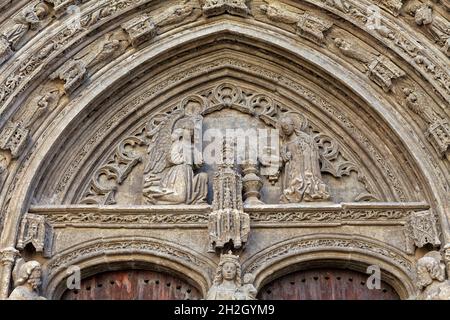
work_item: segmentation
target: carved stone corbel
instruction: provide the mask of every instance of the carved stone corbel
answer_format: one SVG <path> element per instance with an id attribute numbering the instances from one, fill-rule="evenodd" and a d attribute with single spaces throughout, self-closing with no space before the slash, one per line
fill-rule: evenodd
<path id="1" fill-rule="evenodd" d="M 215 16 L 227 13 L 231 15 L 241 16 L 242 17 L 246 17 L 250 14 L 250 10 L 247 4 L 247 0 L 205 0 L 202 9 L 204 14 L 208 17 Z"/>
<path id="2" fill-rule="evenodd" d="M 138 47 L 141 44 L 151 39 L 156 36 L 157 32 L 155 23 L 152 21 L 148 15 L 144 15 L 133 19 L 123 24 L 122 27 L 128 34 L 130 38 L 131 42 L 134 47 Z"/>
<path id="3" fill-rule="evenodd" d="M 8 122 L 5 127 L 2 131 L 0 135 L 0 149 L 9 150 L 11 153 L 12 158 L 18 158 L 25 146 L 26 146 L 29 134 L 29 130 L 23 126 L 21 122 Z"/>
<path id="4" fill-rule="evenodd" d="M 50 257 L 53 237 L 53 230 L 51 226 L 45 220 L 46 217 L 32 214 L 27 214 L 23 219 L 21 224 L 18 243 L 17 244 L 17 249 L 23 250 L 28 244 L 32 244 L 36 251 L 42 253 L 44 257 Z"/>
<path id="5" fill-rule="evenodd" d="M 381 56 L 371 62 L 369 66 L 368 65 L 369 71 L 369 78 L 382 87 L 385 92 L 389 92 L 392 88 L 393 84 L 393 80 L 405 76 L 405 72 L 398 67 L 389 59 L 387 57 Z"/>
<path id="6" fill-rule="evenodd" d="M 86 80 L 87 74 L 86 64 L 81 60 L 69 60 L 59 69 L 50 76 L 51 80 L 59 79 L 64 82 L 64 89 L 66 94 L 70 95 L 74 91 Z"/>
<path id="7" fill-rule="evenodd" d="M 408 219 L 405 225 L 404 231 L 405 235 L 406 243 L 406 252 L 409 254 L 414 254 L 415 246 L 420 248 L 428 244 L 430 244 L 435 247 L 440 245 L 439 235 L 436 226 L 437 222 L 435 217 L 432 211 L 420 211 L 412 214 Z"/>
<path id="8" fill-rule="evenodd" d="M 299 20 L 297 24 L 297 33 L 301 36 L 314 42 L 317 42 L 324 45 L 325 39 L 325 35 L 326 31 L 332 27 L 333 23 L 330 21 L 314 16 L 309 13 L 304 13 L 306 14 L 301 15 Z"/>

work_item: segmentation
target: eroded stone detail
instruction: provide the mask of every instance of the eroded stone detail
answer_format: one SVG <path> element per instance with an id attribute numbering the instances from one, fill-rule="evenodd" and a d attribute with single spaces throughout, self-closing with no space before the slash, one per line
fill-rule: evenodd
<path id="1" fill-rule="evenodd" d="M 302 13 L 303 14 L 296 13 L 290 10 L 285 6 L 275 2 L 266 2 L 268 3 L 260 6 L 260 10 L 268 16 L 269 20 L 276 22 L 280 22 L 288 24 L 295 24 L 297 32 L 300 36 L 319 44 L 324 44 L 326 32 L 332 27 L 333 23 L 325 19 L 316 16 L 308 12 Z"/>
<path id="2" fill-rule="evenodd" d="M 403 88 L 403 92 L 405 97 L 406 106 L 425 121 L 428 126 L 425 135 L 437 152 L 443 157 L 450 159 L 450 125 L 449 121 L 439 115 L 439 114 L 429 107 L 428 101 L 420 91 L 409 88 Z"/>
<path id="3" fill-rule="evenodd" d="M 450 300 L 450 280 L 446 280 L 445 275 L 445 266 L 442 260 L 441 254 L 437 251 L 431 251 L 417 261 L 417 286 L 420 291 L 416 299 L 421 300 Z"/>
<path id="4" fill-rule="evenodd" d="M 242 282 L 241 266 L 239 260 L 239 256 L 232 255 L 232 251 L 229 251 L 228 254 L 221 254 L 219 263 L 216 272 L 213 284 L 209 290 L 206 297 L 207 300 L 256 300 L 256 295 L 257 291 L 253 284 L 253 275 L 248 273 L 244 275 L 244 285 Z"/>
<path id="5" fill-rule="evenodd" d="M 53 239 L 53 232 L 52 228 L 46 221 L 44 216 L 42 216 L 31 214 L 27 214 L 23 219 L 21 224 L 19 236 L 17 245 L 17 249 L 23 250 L 29 244 L 33 245 L 36 252 L 44 253 L 43 254 L 44 257 L 50 257 Z"/>
<path id="6" fill-rule="evenodd" d="M 8 299 L 11 300 L 46 300 L 46 298 L 39 295 L 39 288 L 41 284 L 42 270 L 41 264 L 36 261 L 30 261 L 26 262 L 22 259 L 19 259 L 16 263 L 16 265 L 13 271 L 13 276 L 15 288 L 10 295 Z"/>
<path id="7" fill-rule="evenodd" d="M 145 14 L 137 17 L 123 24 L 122 27 L 129 35 L 131 42 L 134 47 L 137 47 L 141 44 L 155 37 L 158 33 L 158 29 L 166 26 L 181 23 L 189 16 L 194 15 L 195 7 L 189 3 L 176 5 L 169 8 L 162 13 L 154 17 L 149 14 Z M 200 16 L 197 13 L 195 17 Z"/>
<path id="8" fill-rule="evenodd" d="M 244 17 L 250 16 L 250 10 L 247 4 L 248 0 L 204 0 L 203 8 L 203 12 L 207 17 L 215 16 L 227 13 L 233 15 Z"/>
<path id="9" fill-rule="evenodd" d="M 234 150 L 232 145 L 235 141 L 230 141 L 224 140 L 223 152 L 222 157 L 223 161 L 219 166 L 218 172 L 215 173 L 213 184 L 213 196 L 212 211 L 209 216 L 208 228 L 210 247 L 210 252 L 214 252 L 217 249 L 225 248 L 238 249 L 244 246 L 248 239 L 250 228 L 250 220 L 248 215 L 243 211 L 242 190 L 242 182 L 241 177 L 236 171 L 234 167 Z"/>
<path id="10" fill-rule="evenodd" d="M 439 246 L 441 243 L 439 239 L 439 234 L 436 227 L 437 223 L 436 219 L 431 211 L 424 211 L 420 212 L 416 212 L 409 217 L 405 226 L 406 250 L 409 254 L 414 254 L 415 246 L 420 248 L 428 244 L 435 246 Z"/>

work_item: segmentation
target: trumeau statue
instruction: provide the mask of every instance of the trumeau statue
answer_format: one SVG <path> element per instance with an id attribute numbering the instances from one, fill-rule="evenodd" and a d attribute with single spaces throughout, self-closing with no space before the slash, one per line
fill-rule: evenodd
<path id="1" fill-rule="evenodd" d="M 39 295 L 39 287 L 41 284 L 41 267 L 40 263 L 36 261 L 32 261 L 24 262 L 23 259 L 19 259 L 13 272 L 13 274 L 15 281 L 15 288 L 10 295 L 8 299 L 11 300 L 46 300 L 46 298 Z"/>
<path id="2" fill-rule="evenodd" d="M 304 201 L 324 201 L 330 198 L 327 186 L 322 180 L 319 162 L 319 151 L 317 146 L 314 142 L 313 137 L 304 131 L 306 127 L 306 123 L 299 114 L 291 112 L 283 115 L 280 121 L 280 134 L 282 138 L 281 155 L 281 159 L 284 164 L 284 171 L 282 175 L 282 193 L 280 201 L 284 203 L 298 203 Z"/>
<path id="3" fill-rule="evenodd" d="M 212 286 L 207 293 L 206 300 L 256 300 L 256 290 L 251 282 L 254 278 L 250 273 L 244 276 L 248 282 L 242 286 L 241 279 L 241 266 L 239 262 L 239 256 L 234 256 L 230 250 L 227 254 L 221 254 L 219 264 L 216 270 L 216 274 Z"/>
<path id="4" fill-rule="evenodd" d="M 421 292 L 416 298 L 419 300 L 450 300 L 450 280 L 445 280 L 445 266 L 442 261 L 442 257 L 440 253 L 436 251 L 431 251 L 417 261 L 417 285 Z"/>
<path id="5" fill-rule="evenodd" d="M 176 110 L 169 116 L 153 119 L 149 124 L 147 134 L 151 140 L 148 149 L 148 161 L 145 168 L 143 193 L 146 204 L 200 204 L 206 202 L 207 190 L 207 173 L 194 174 L 194 169 L 198 168 L 203 164 L 201 144 L 203 118 L 201 114 L 202 101 L 200 97 L 194 97 L 190 101 L 190 97 L 182 103 L 182 108 Z"/>

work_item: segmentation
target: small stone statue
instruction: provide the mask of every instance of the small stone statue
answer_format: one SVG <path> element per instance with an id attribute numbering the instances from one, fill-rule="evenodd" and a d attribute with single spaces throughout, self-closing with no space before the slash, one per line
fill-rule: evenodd
<path id="1" fill-rule="evenodd" d="M 312 136 L 305 132 L 305 125 L 301 124 L 301 120 L 294 112 L 283 116 L 280 120 L 280 129 L 282 136 L 281 158 L 284 165 L 284 172 L 282 178 L 282 193 L 280 201 L 284 203 L 298 203 L 304 201 L 323 201 L 329 199 L 329 195 L 327 185 L 322 181 L 319 163 L 319 151 L 317 145 L 315 144 Z"/>
<path id="2" fill-rule="evenodd" d="M 442 260 L 441 254 L 437 251 L 431 251 L 417 261 L 417 286 L 422 292 L 415 298 L 419 300 L 450 300 L 450 280 L 445 280 L 445 266 Z"/>
<path id="3" fill-rule="evenodd" d="M 252 284 L 253 278 L 252 274 L 246 274 L 244 281 L 246 285 L 242 286 L 241 281 L 241 266 L 239 262 L 239 256 L 234 256 L 230 250 L 227 254 L 222 254 L 220 257 L 220 261 L 216 271 L 216 275 L 212 286 L 208 291 L 206 299 L 209 300 L 255 300 L 256 294 L 256 290 Z"/>
<path id="4" fill-rule="evenodd" d="M 31 261 L 25 262 L 21 258 L 17 263 L 13 273 L 14 278 L 15 282 L 15 288 L 10 295 L 8 299 L 11 300 L 46 300 L 46 298 L 39 295 L 39 287 L 41 284 L 41 267 L 40 263 L 36 261 Z"/>

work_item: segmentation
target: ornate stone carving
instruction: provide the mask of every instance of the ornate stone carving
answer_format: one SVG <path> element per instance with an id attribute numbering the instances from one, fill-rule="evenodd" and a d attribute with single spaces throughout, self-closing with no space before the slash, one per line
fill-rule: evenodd
<path id="1" fill-rule="evenodd" d="M 283 143 L 281 149 L 281 158 L 284 165 L 284 171 L 282 175 L 282 194 L 280 201 L 284 203 L 298 203 L 304 201 L 323 201 L 329 199 L 328 186 L 322 181 L 319 160 L 319 151 L 318 147 L 314 142 L 313 137 L 306 132 L 307 123 L 303 116 L 292 112 L 282 116 L 280 120 L 280 128 Z"/>
<path id="2" fill-rule="evenodd" d="M 405 97 L 406 106 L 412 111 L 418 115 L 427 123 L 428 127 L 426 134 L 427 138 L 438 153 L 443 157 L 447 156 L 450 160 L 450 125 L 449 121 L 443 118 L 430 108 L 428 102 L 420 91 L 409 88 L 403 88 L 403 92 Z"/>
<path id="3" fill-rule="evenodd" d="M 2 34 L 4 38 L 10 45 L 13 50 L 17 50 L 20 45 L 22 44 L 22 40 L 25 36 L 30 30 L 35 30 L 43 19 L 46 18 L 49 12 L 49 9 L 47 5 L 43 3 L 39 3 L 33 6 L 27 7 L 17 16 L 13 20 L 13 22 Z"/>
<path id="4" fill-rule="evenodd" d="M 40 263 L 36 261 L 30 261 L 26 262 L 22 259 L 19 259 L 16 263 L 13 273 L 14 282 L 15 288 L 10 295 L 8 299 L 11 300 L 46 300 L 46 298 L 39 295 L 39 288 L 41 284 L 42 269 Z"/>
<path id="5" fill-rule="evenodd" d="M 171 7 L 160 14 L 154 17 L 148 14 L 137 17 L 123 24 L 122 27 L 129 35 L 131 42 L 134 47 L 138 47 L 142 43 L 152 39 L 158 34 L 158 28 L 162 28 L 162 27 L 183 22 L 188 17 L 192 15 L 195 9 L 194 6 L 188 3 L 186 0 L 184 4 L 176 5 Z"/>
<path id="6" fill-rule="evenodd" d="M 400 11 L 402 8 L 404 0 L 382 0 L 379 2 L 395 16 L 398 16 L 400 13 Z"/>
<path id="7" fill-rule="evenodd" d="M 63 81 L 64 85 L 65 92 L 70 95 L 74 91 L 84 82 L 87 76 L 87 71 L 85 62 L 81 60 L 70 60 L 59 69 L 50 76 L 51 80 L 59 79 Z"/>
<path id="8" fill-rule="evenodd" d="M 87 49 L 78 54 L 72 59 L 67 62 L 49 77 L 53 80 L 58 79 L 63 80 L 65 92 L 69 95 L 79 87 L 89 76 L 88 70 L 92 71 L 99 66 L 109 62 L 122 53 L 128 48 L 129 44 L 127 36 L 122 31 L 118 31 L 106 35 Z"/>
<path id="9" fill-rule="evenodd" d="M 23 124 L 20 122 L 8 122 L 5 127 L 2 131 L 0 135 L 0 149 L 6 150 L 10 150 L 12 158 L 16 158 L 21 154 L 22 150 L 26 147 L 29 133 L 28 129 L 23 127 Z"/>
<path id="10" fill-rule="evenodd" d="M 212 211 L 209 217 L 208 227 L 210 246 L 210 252 L 214 252 L 216 248 L 234 248 L 238 249 L 244 246 L 248 239 L 250 228 L 250 220 L 248 215 L 243 211 L 242 192 L 242 185 L 241 176 L 234 170 L 234 150 L 232 145 L 235 142 L 225 139 L 224 142 L 222 158 L 223 160 L 214 176 L 213 187 L 213 196 Z"/>
<path id="11" fill-rule="evenodd" d="M 315 43 L 324 44 L 325 40 L 325 33 L 332 27 L 333 23 L 330 21 L 315 16 L 308 12 L 302 14 L 298 14 L 289 10 L 284 6 L 274 2 L 268 2 L 268 3 L 260 6 L 260 10 L 267 15 L 269 19 L 275 22 L 280 22 L 288 24 L 296 24 L 297 34 Z"/>
<path id="12" fill-rule="evenodd" d="M 241 275 L 241 266 L 239 260 L 239 256 L 232 255 L 232 251 L 229 251 L 228 254 L 221 254 L 219 263 L 216 272 L 213 284 L 209 290 L 206 297 L 207 300 L 256 300 L 256 289 L 253 285 L 253 276 L 247 273 L 244 277 L 244 285 L 242 285 Z"/>
<path id="13" fill-rule="evenodd" d="M 427 25 L 432 23 L 433 21 L 432 8 L 429 3 L 424 3 L 426 4 L 422 4 L 415 12 L 415 16 L 414 14 L 416 24 L 419 25 Z"/>
<path id="14" fill-rule="evenodd" d="M 300 255 L 316 251 L 327 250 L 344 250 L 348 252 L 360 252 L 377 256 L 382 256 L 383 258 L 393 262 L 412 276 L 414 269 L 412 263 L 399 251 L 393 248 L 389 248 L 384 244 L 380 243 L 364 238 L 355 236 L 350 239 L 342 238 L 341 234 L 332 236 L 328 235 L 325 236 L 312 236 L 296 238 L 273 246 L 250 260 L 244 270 L 249 273 L 256 274 L 258 270 L 290 256 Z"/>
<path id="15" fill-rule="evenodd" d="M 80 1 L 78 0 L 43 0 L 46 2 L 52 5 L 56 16 L 59 17 L 63 15 L 66 11 L 69 6 L 77 4 Z"/>
<path id="16" fill-rule="evenodd" d="M 228 14 L 244 17 L 246 17 L 250 14 L 250 10 L 247 5 L 247 0 L 204 0 L 204 3 L 202 7 L 203 12 L 207 17 L 215 16 L 227 13 Z"/>
<path id="17" fill-rule="evenodd" d="M 261 196 L 260 191 L 263 185 L 261 178 L 257 175 L 258 171 L 258 167 L 257 164 L 248 161 L 241 164 L 243 175 L 242 182 L 244 190 L 244 194 L 245 200 L 244 205 L 253 205 L 264 204 L 260 199 Z"/>
<path id="18" fill-rule="evenodd" d="M 19 251 L 12 247 L 8 247 L 0 250 L 0 267 L 1 265 L 0 274 L 1 275 L 0 282 L 0 299 L 4 300 L 8 298 L 10 284 L 11 270 L 17 257 L 19 256 Z"/>
<path id="19" fill-rule="evenodd" d="M 418 248 L 425 246 L 426 244 L 430 244 L 436 247 L 440 245 L 439 234 L 436 227 L 437 223 L 436 219 L 431 211 L 423 211 L 421 212 L 417 212 L 413 214 L 409 217 L 405 226 L 406 252 L 410 254 L 414 254 L 415 246 L 420 247 Z"/>
<path id="20" fill-rule="evenodd" d="M 23 250 L 28 244 L 32 244 L 36 252 L 42 252 L 44 257 L 50 257 L 52 244 L 53 239 L 52 228 L 46 221 L 44 216 L 42 216 L 31 214 L 27 214 L 23 219 L 21 224 L 18 243 L 17 244 L 17 249 Z"/>
<path id="21" fill-rule="evenodd" d="M 193 96 L 182 101 L 180 108 L 175 110 L 169 115 L 164 115 L 151 120 L 147 127 L 147 137 L 149 138 L 148 157 L 144 174 L 144 185 L 143 192 L 146 203 L 151 204 L 198 204 L 205 203 L 207 195 L 207 184 L 208 178 L 206 173 L 194 174 L 194 170 L 202 166 L 203 162 L 201 145 L 202 133 L 202 118 L 201 113 L 205 107 L 205 103 L 201 97 Z"/>
<path id="22" fill-rule="evenodd" d="M 91 180 L 88 188 L 85 192 L 81 201 L 81 203 L 88 204 L 115 204 L 115 193 L 118 187 L 124 180 L 135 166 L 142 161 L 142 153 L 136 150 L 141 146 L 145 144 L 143 134 L 139 134 L 135 136 L 126 138 L 120 142 L 116 148 L 115 152 L 109 159 L 107 163 L 97 170 Z"/>
<path id="23" fill-rule="evenodd" d="M 441 254 L 437 251 L 431 251 L 417 261 L 417 286 L 420 291 L 416 299 L 421 300 L 450 300 L 450 280 L 445 280 L 445 266 L 442 260 Z"/>
<path id="24" fill-rule="evenodd" d="M 354 43 L 349 41 L 342 38 L 335 38 L 334 42 L 336 46 L 344 56 L 354 59 L 365 64 L 368 64 L 371 60 L 371 56 L 365 51 Z"/>
<path id="25" fill-rule="evenodd" d="M 132 237 L 128 239 L 123 238 L 100 238 L 88 243 L 68 251 L 60 253 L 50 260 L 47 267 L 49 277 L 60 271 L 72 265 L 79 263 L 88 256 L 91 257 L 118 254 L 131 253 L 135 254 L 141 252 L 163 257 L 167 257 L 175 261 L 179 261 L 188 266 L 209 274 L 213 272 L 211 264 L 205 257 L 184 247 L 181 247 L 172 243 L 150 238 Z"/>
<path id="26" fill-rule="evenodd" d="M 371 62 L 369 66 L 369 78 L 382 87 L 385 92 L 389 92 L 392 88 L 393 83 L 391 82 L 395 79 L 405 76 L 405 72 L 398 67 L 391 61 L 387 58 L 382 56 Z"/>

